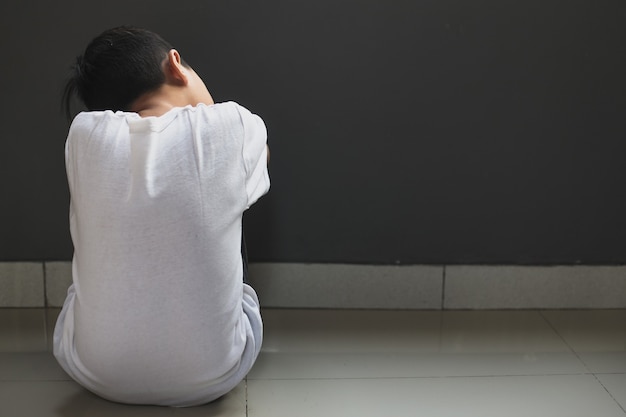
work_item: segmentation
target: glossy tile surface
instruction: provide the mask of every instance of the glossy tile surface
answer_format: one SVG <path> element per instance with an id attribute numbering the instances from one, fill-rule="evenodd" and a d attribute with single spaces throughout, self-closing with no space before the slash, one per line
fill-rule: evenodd
<path id="1" fill-rule="evenodd" d="M 0 416 L 104 416 L 245 416 L 260 417 L 339 416 L 343 417 L 394 416 L 475 416 L 626 417 L 626 310 L 552 311 L 418 311 L 314 310 L 264 309 L 265 339 L 262 353 L 247 379 L 221 401 L 201 407 L 178 409 L 121 405 L 102 400 L 81 388 L 67 377 L 51 355 L 52 329 L 59 313 L 57 309 L 0 309 Z"/>
<path id="2" fill-rule="evenodd" d="M 562 374 L 586 372 L 583 364 L 539 312 L 529 311 L 468 311 L 430 312 L 408 311 L 331 311 L 295 310 L 288 313 L 282 310 L 265 311 L 266 339 L 262 353 L 248 379 L 364 378 L 383 377 L 427 377 Z"/>
<path id="3" fill-rule="evenodd" d="M 611 352 L 626 351 L 626 310 L 582 310 L 578 311 L 547 311 L 541 312 L 572 349 L 578 352 Z"/>
<path id="4" fill-rule="evenodd" d="M 215 402 L 204 406 L 189 408 L 174 408 L 150 406 L 135 406 L 113 403 L 102 399 L 81 388 L 72 381 L 0 381 L 0 416 L 75 417 L 143 417 L 174 416 L 198 417 L 203 416 L 230 417 L 246 417 L 246 391 L 244 382 L 226 396 Z"/>
<path id="5" fill-rule="evenodd" d="M 624 412 L 592 375 L 519 377 L 393 379 L 385 379 L 274 381 L 250 381 L 248 389 L 249 417 L 319 417 L 378 417 L 382 416 L 407 417 L 421 416 L 438 417 L 519 417 L 543 416 L 556 417 L 624 417 Z"/>
<path id="6" fill-rule="evenodd" d="M 542 313 L 553 326 L 563 339 L 580 358 L 591 373 L 626 373 L 626 310 L 594 310 L 592 311 L 547 311 Z"/>
<path id="7" fill-rule="evenodd" d="M 6 309 L 0 309 L 0 352 L 34 352 L 46 350 L 47 342 L 46 309 L 26 309 L 8 308 Z"/>
<path id="8" fill-rule="evenodd" d="M 17 353 L 0 353 L 0 381 L 50 381 L 71 380 L 58 364 L 50 352 L 41 352 Z"/>
<path id="9" fill-rule="evenodd" d="M 598 378 L 603 385 L 616 401 L 620 404 L 622 408 L 626 409 L 626 374 L 606 374 L 604 375 L 599 375 Z"/>

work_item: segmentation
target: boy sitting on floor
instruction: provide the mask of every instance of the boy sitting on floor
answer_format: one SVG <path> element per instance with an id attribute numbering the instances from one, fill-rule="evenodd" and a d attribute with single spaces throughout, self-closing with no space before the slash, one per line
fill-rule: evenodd
<path id="1" fill-rule="evenodd" d="M 54 331 L 54 354 L 65 371 L 80 384 L 100 396 L 116 402 L 173 406 L 193 406 L 213 401 L 234 388 L 250 370 L 261 348 L 262 324 L 256 292 L 245 281 L 246 262 L 242 242 L 242 213 L 269 190 L 267 135 L 263 120 L 234 102 L 215 104 L 203 81 L 168 43 L 151 31 L 124 26 L 108 30 L 92 40 L 76 63 L 64 95 L 68 110 L 71 97 L 76 94 L 89 111 L 78 114 L 72 122 L 66 144 L 66 169 L 71 196 L 70 229 L 74 246 L 73 281 Z"/>

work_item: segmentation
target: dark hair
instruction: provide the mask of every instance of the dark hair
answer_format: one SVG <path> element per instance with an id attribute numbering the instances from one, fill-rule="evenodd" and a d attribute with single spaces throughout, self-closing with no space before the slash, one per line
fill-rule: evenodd
<path id="1" fill-rule="evenodd" d="M 71 118 L 70 108 L 73 95 L 77 96 L 89 110 L 129 110 L 129 106 L 140 96 L 156 89 L 165 82 L 162 64 L 172 46 L 157 34 L 145 29 L 128 26 L 122 26 L 105 31 L 90 42 L 82 55 L 77 57 L 69 79 L 66 84 L 62 99 L 67 117 Z"/>

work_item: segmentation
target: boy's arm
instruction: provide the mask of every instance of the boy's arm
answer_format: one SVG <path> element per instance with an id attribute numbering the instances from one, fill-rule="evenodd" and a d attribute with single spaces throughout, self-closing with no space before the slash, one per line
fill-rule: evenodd
<path id="1" fill-rule="evenodd" d="M 246 173 L 246 190 L 248 198 L 247 207 L 253 204 L 263 195 L 269 190 L 270 184 L 268 169 L 270 154 L 269 145 L 267 141 L 267 130 L 265 124 L 261 118 L 238 104 L 233 103 L 240 117 L 241 122 L 243 126 L 243 160 Z"/>

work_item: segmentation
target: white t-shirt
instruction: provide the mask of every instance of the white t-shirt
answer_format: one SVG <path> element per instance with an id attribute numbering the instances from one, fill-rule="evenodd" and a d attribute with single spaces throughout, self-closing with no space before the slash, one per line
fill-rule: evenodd
<path id="1" fill-rule="evenodd" d="M 54 354 L 65 371 L 86 388 L 105 398 L 126 403 L 187 406 L 209 402 L 228 392 L 245 377 L 257 357 L 262 341 L 262 324 L 257 296 L 252 288 L 242 283 L 241 222 L 243 212 L 269 189 L 265 126 L 262 120 L 234 102 L 176 108 L 159 117 L 140 118 L 136 113 L 104 111 L 80 113 L 73 121 L 66 144 L 66 167 L 71 196 L 70 229 L 74 245 L 73 281 L 54 332 Z"/>

